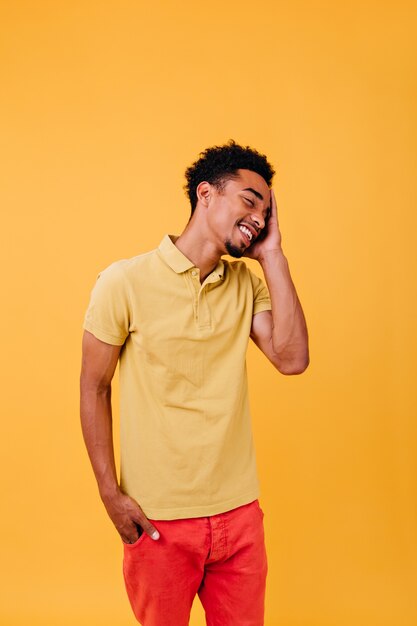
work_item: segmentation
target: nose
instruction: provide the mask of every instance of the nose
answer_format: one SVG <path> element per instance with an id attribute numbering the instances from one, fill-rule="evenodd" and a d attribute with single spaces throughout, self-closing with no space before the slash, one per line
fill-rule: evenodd
<path id="1" fill-rule="evenodd" d="M 254 223 L 256 223 L 259 229 L 263 229 L 265 225 L 265 221 L 264 217 L 261 214 L 255 213 L 251 215 L 251 217 Z"/>

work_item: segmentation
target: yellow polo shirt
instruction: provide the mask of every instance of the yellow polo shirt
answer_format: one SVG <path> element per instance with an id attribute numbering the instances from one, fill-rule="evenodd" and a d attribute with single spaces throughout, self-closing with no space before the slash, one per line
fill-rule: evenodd
<path id="1" fill-rule="evenodd" d="M 121 460 L 120 477 L 122 490 L 135 499 L 150 519 L 172 519 L 213 515 L 253 501 L 259 496 L 259 490 L 247 387 L 246 354 L 253 314 L 272 308 L 266 284 L 250 270 L 243 260 L 227 261 L 222 259 L 200 285 L 199 270 L 175 245 L 177 236 L 167 234 L 156 249 L 129 259 L 119 260 L 100 272 L 92 292 L 83 327 L 105 343 L 123 345 L 119 362 L 121 437 Z"/>

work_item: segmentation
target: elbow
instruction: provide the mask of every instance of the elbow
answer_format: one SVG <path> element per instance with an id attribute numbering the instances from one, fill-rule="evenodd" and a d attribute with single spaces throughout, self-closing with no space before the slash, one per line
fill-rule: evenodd
<path id="1" fill-rule="evenodd" d="M 276 366 L 279 372 L 283 374 L 288 376 L 293 375 L 298 375 L 303 373 L 308 367 L 310 362 L 309 355 L 306 355 L 305 358 L 297 360 L 291 361 L 280 361 Z"/>
<path id="2" fill-rule="evenodd" d="M 80 377 L 80 391 L 81 395 L 92 394 L 98 396 L 111 396 L 111 382 L 103 381 L 102 379 L 98 379 L 87 376 L 82 373 Z"/>

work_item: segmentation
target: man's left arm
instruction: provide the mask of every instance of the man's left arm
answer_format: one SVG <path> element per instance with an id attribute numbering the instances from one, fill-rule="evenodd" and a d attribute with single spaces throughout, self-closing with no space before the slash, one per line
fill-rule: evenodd
<path id="1" fill-rule="evenodd" d="M 262 267 L 271 300 L 272 310 L 262 311 L 253 316 L 250 336 L 255 343 L 280 372 L 287 375 L 301 374 L 306 369 L 309 363 L 308 334 L 305 317 L 289 270 L 288 262 L 282 250 L 281 243 L 281 236 L 278 223 L 277 207 L 273 190 L 271 190 L 271 213 L 267 228 L 268 233 L 264 240 L 255 243 L 248 252 L 248 257 L 257 259 Z"/>

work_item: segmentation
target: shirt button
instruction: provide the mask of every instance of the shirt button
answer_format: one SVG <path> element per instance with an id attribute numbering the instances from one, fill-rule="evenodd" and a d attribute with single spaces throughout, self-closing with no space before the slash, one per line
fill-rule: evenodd
<path id="1" fill-rule="evenodd" d="M 196 276 L 197 273 L 196 270 L 193 270 L 192 273 L 193 276 Z"/>

